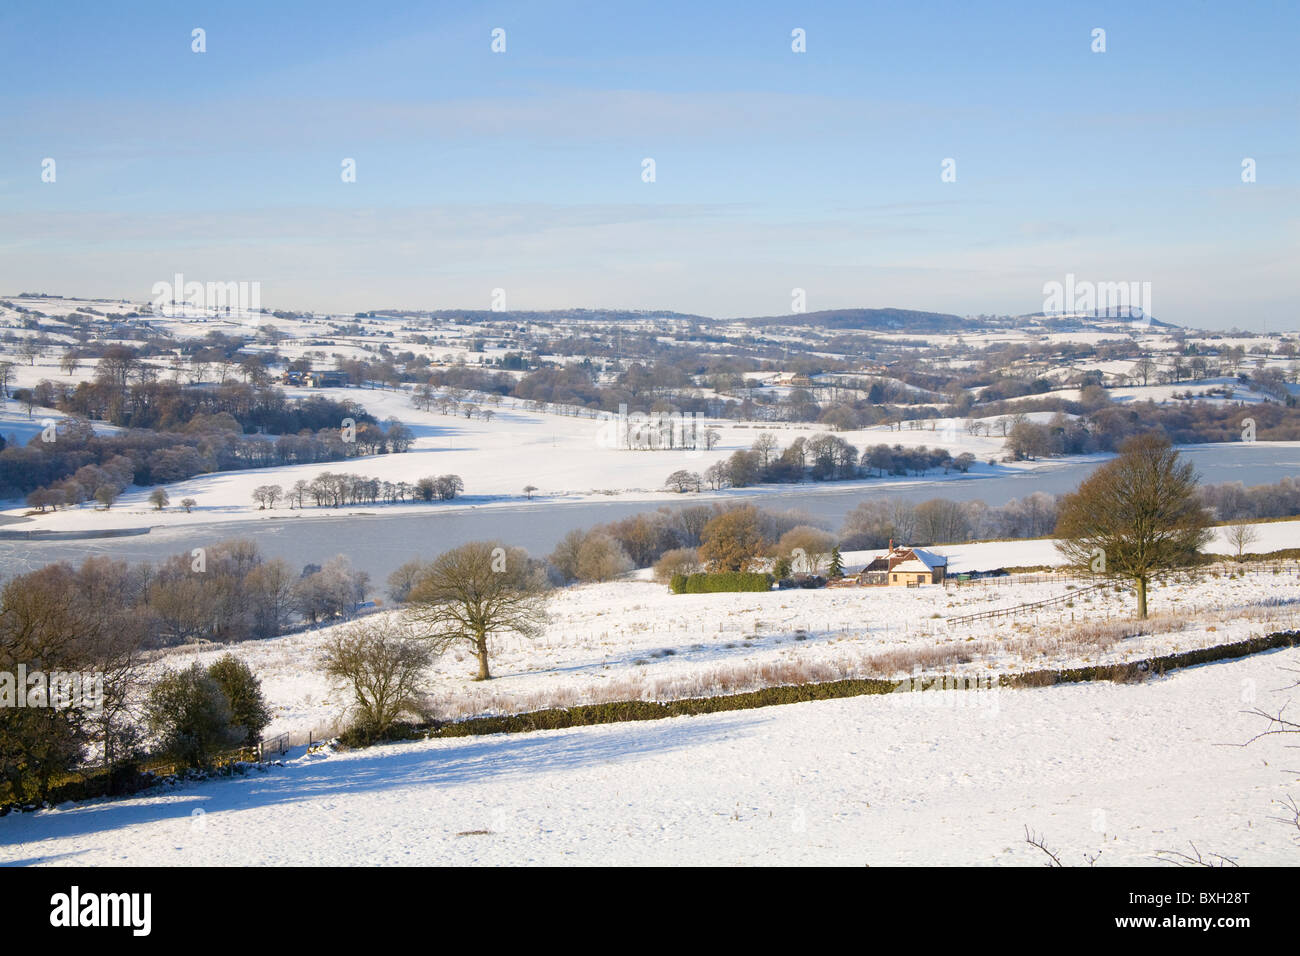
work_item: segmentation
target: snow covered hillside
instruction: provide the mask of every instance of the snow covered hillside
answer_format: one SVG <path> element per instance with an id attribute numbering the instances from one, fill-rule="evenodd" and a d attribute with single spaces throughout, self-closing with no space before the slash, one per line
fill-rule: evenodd
<path id="1" fill-rule="evenodd" d="M 1242 712 L 1254 706 L 1274 709 L 1286 701 L 1287 667 L 1300 667 L 1300 649 L 1182 670 L 1140 685 L 1090 684 L 1015 691 L 955 691 L 854 698 L 695 717 L 527 734 L 438 740 L 308 756 L 248 777 L 190 784 L 130 799 L 57 808 L 0 819 L 0 862 L 55 865 L 794 864 L 1043 865 L 1045 857 L 1024 842 L 1025 827 L 1042 836 L 1069 866 L 1101 851 L 1096 865 L 1152 865 L 1160 851 L 1220 853 L 1247 865 L 1296 865 L 1300 849 L 1278 801 L 1300 793 L 1300 780 L 1276 737 L 1241 747 L 1264 723 Z"/>
<path id="2" fill-rule="evenodd" d="M 494 642 L 492 681 L 474 682 L 475 666 L 469 654 L 455 649 L 435 660 L 424 685 L 436 712 L 446 717 L 515 712 L 612 700 L 661 700 L 736 692 L 774 684 L 862 677 L 905 677 L 915 672 L 975 675 L 1119 661 L 1231 642 L 1300 625 L 1300 579 L 1294 570 L 1282 574 L 1261 568 L 1234 576 L 1174 576 L 1152 592 L 1150 621 L 1132 622 L 1133 598 L 1128 592 L 1094 591 L 1038 613 L 949 625 L 946 618 L 1065 596 L 1089 583 L 1032 576 L 992 580 L 966 586 L 895 587 L 674 595 L 663 584 L 625 580 L 566 588 L 556 593 L 545 633 L 536 639 L 507 637 Z M 321 649 L 338 626 L 260 641 L 175 648 L 155 661 L 155 670 L 210 663 L 228 651 L 245 660 L 260 678 L 275 718 L 266 733 L 323 734 L 335 729 L 348 700 L 320 674 Z"/>

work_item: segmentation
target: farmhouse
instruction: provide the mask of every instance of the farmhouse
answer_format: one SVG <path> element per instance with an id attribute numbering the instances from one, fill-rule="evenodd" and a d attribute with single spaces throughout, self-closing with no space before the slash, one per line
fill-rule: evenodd
<path id="1" fill-rule="evenodd" d="M 307 383 L 312 387 L 320 388 L 327 387 L 345 387 L 348 383 L 348 378 L 345 373 L 338 371 L 314 371 L 307 376 Z"/>
<path id="2" fill-rule="evenodd" d="M 872 561 L 859 574 L 857 580 L 859 585 L 887 585 L 894 586 L 943 583 L 946 575 L 947 558 L 919 548 L 895 548 L 891 545 L 890 550 Z"/>
<path id="3" fill-rule="evenodd" d="M 779 386 L 802 387 L 806 388 L 812 386 L 812 381 L 807 375 L 800 373 L 792 373 L 788 372 L 776 375 L 772 380 L 772 384 Z"/>

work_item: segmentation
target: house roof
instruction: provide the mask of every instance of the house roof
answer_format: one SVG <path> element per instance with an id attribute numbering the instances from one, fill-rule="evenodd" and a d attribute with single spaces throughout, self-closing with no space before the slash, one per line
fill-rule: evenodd
<path id="1" fill-rule="evenodd" d="M 919 572 L 924 573 L 933 571 L 935 567 L 918 560 L 906 560 L 894 566 L 890 571 L 894 572 L 915 573 Z"/>
<path id="2" fill-rule="evenodd" d="M 946 566 L 948 562 L 947 558 L 929 551 L 917 548 L 909 549 L 914 557 L 931 569 Z"/>

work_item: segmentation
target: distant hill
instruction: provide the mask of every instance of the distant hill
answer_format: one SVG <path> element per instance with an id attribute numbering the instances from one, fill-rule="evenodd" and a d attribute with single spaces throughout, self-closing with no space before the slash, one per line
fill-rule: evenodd
<path id="1" fill-rule="evenodd" d="M 894 308 L 858 308 L 728 319 L 668 311 L 615 309 L 505 310 L 410 310 L 380 309 L 358 314 L 377 319 L 404 319 L 455 320 L 468 323 L 513 321 L 520 322 L 590 321 L 595 322 L 632 322 L 653 319 L 675 320 L 715 325 L 742 323 L 755 327 L 815 327 L 828 329 L 928 334 L 961 333 L 976 330 L 1040 325 L 1053 331 L 1120 330 L 1134 325 L 1141 317 L 1106 312 L 1058 314 L 1035 313 L 1012 316 L 965 317 L 953 314 Z M 1176 327 L 1152 318 L 1151 327 L 1170 328 Z"/>
<path id="2" fill-rule="evenodd" d="M 1180 326 L 1146 316 L 1139 310 L 1132 310 L 1122 307 L 1118 309 L 1096 310 L 1089 312 L 1048 313 L 1041 312 L 1031 313 L 1016 317 L 1020 322 L 1033 322 L 1061 330 L 1071 327 L 1076 327 L 1080 329 L 1101 328 L 1132 327 L 1141 324 L 1155 328 L 1174 329 Z"/>
<path id="3" fill-rule="evenodd" d="M 521 322 L 587 321 L 600 322 L 641 321 L 661 319 L 702 322 L 715 322 L 710 317 L 662 310 L 580 309 L 566 309 L 542 311 L 530 310 L 462 310 L 456 309 L 424 310 L 377 309 L 357 315 L 378 319 L 409 319 L 413 318 L 458 320 L 470 323 L 513 321 Z"/>
<path id="4" fill-rule="evenodd" d="M 809 326 L 849 330 L 927 332 L 936 333 L 966 331 L 976 326 L 977 322 L 955 315 L 893 308 L 831 310 L 776 316 L 753 317 L 733 320 L 754 325 Z"/>

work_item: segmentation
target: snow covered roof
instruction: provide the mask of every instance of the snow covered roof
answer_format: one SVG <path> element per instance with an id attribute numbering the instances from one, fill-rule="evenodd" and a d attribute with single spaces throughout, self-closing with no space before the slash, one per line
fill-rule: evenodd
<path id="1" fill-rule="evenodd" d="M 909 559 L 894 566 L 890 571 L 897 572 L 911 573 L 918 572 L 922 573 L 934 571 L 934 567 L 919 560 Z"/>
<path id="2" fill-rule="evenodd" d="M 925 565 L 929 569 L 946 566 L 948 558 L 919 548 L 913 548 L 908 550 L 910 550 L 914 558 Z"/>

